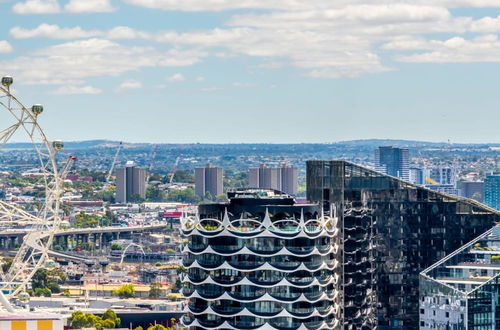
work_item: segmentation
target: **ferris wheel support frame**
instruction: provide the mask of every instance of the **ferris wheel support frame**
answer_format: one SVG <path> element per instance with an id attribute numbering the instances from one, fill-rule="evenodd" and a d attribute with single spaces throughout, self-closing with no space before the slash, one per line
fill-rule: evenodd
<path id="1" fill-rule="evenodd" d="M 69 167 L 68 164 L 59 174 L 55 155 L 56 151 L 61 150 L 64 144 L 60 141 L 55 141 L 51 144 L 38 123 L 38 117 L 43 111 L 43 106 L 35 105 L 28 109 L 11 93 L 10 86 L 13 81 L 12 77 L 2 77 L 0 91 L 0 107 L 8 110 L 17 122 L 0 132 L 0 148 L 7 143 L 20 127 L 28 136 L 34 148 L 41 166 L 41 171 L 45 187 L 45 203 L 36 216 L 30 213 L 4 202 L 0 202 L 0 220 L 10 220 L 6 222 L 27 224 L 33 226 L 32 230 L 25 235 L 23 242 L 15 256 L 9 269 L 5 273 L 0 267 L 0 304 L 9 312 L 15 311 L 8 300 L 27 288 L 33 276 L 48 258 L 48 252 L 52 244 L 54 235 L 58 229 L 61 221 L 60 212 L 60 198 L 63 191 L 61 174 L 65 175 Z M 10 292 L 6 295 L 2 292 L 6 289 Z M 69 158 L 68 163 L 77 159 Z"/>

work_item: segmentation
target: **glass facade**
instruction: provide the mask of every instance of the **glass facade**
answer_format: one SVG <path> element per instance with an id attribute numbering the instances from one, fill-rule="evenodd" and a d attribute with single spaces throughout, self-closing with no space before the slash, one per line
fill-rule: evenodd
<path id="1" fill-rule="evenodd" d="M 307 197 L 309 201 L 322 203 L 325 209 L 335 207 L 339 212 L 340 239 L 339 246 L 342 251 L 338 276 L 341 282 L 341 294 L 343 298 L 342 323 L 346 329 L 419 329 L 419 273 L 448 254 L 489 229 L 500 220 L 499 214 L 494 210 L 472 200 L 440 193 L 377 172 L 345 161 L 307 161 Z"/>
<path id="2" fill-rule="evenodd" d="M 293 198 L 278 191 L 261 189 L 246 189 L 228 193 L 229 203 L 200 205 L 196 216 L 182 218 L 182 233 L 187 239 L 183 261 L 186 272 L 182 279 L 183 285 L 182 293 L 189 300 L 183 323 L 192 329 L 340 329 L 339 266 L 338 223 L 335 217 L 324 214 L 321 207 L 316 204 L 296 204 Z"/>
<path id="3" fill-rule="evenodd" d="M 497 226 L 487 232 L 421 273 L 420 296 L 420 329 L 456 329 L 489 330 L 500 329 L 500 233 L 500 226 Z"/>

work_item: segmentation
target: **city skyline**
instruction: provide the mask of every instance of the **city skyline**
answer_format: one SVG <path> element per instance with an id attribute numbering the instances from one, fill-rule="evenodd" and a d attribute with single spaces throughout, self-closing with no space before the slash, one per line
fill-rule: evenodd
<path id="1" fill-rule="evenodd" d="M 458 4 L 448 1 L 419 1 L 411 4 L 400 1 L 377 1 L 367 5 L 360 2 L 335 2 L 317 1 L 301 4 L 290 1 L 263 2 L 231 1 L 161 1 L 129 0 L 125 1 L 87 0 L 12 0 L 1 2 L 0 66 L 3 74 L 11 74 L 15 80 L 14 94 L 27 104 L 44 103 L 45 111 L 40 120 L 52 137 L 67 140 L 107 139 L 152 143 L 325 142 L 357 139 L 380 138 L 464 142 L 496 142 L 500 137 L 495 126 L 499 119 L 496 82 L 500 43 L 496 38 L 500 27 L 498 12 L 500 2 L 463 1 Z M 305 130 L 304 117 L 317 118 L 314 130 Z"/>

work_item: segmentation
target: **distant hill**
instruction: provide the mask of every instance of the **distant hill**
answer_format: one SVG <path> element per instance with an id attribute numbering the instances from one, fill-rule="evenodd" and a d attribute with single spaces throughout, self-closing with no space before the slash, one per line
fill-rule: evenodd
<path id="1" fill-rule="evenodd" d="M 390 146 L 416 148 L 442 148 L 451 146 L 446 142 L 434 142 L 410 140 L 386 139 L 364 139 L 360 140 L 350 140 L 327 143 L 235 143 L 230 144 L 202 143 L 156 143 L 159 146 L 168 146 L 177 147 L 181 146 L 185 148 L 191 147 L 224 146 L 230 147 L 251 148 L 255 146 L 270 148 L 284 146 L 301 146 L 301 148 L 309 146 L 333 146 L 337 148 L 347 147 L 352 148 L 364 147 L 367 148 L 375 148 L 379 146 Z M 97 140 L 75 141 L 65 142 L 65 149 L 80 149 L 116 147 L 121 141 L 99 139 Z M 486 147 L 500 147 L 500 143 L 453 143 L 452 147 L 465 147 L 469 146 L 477 148 Z M 33 148 L 31 143 L 20 142 L 18 143 L 9 143 L 3 148 L 10 149 L 24 149 Z M 138 147 L 149 147 L 155 143 L 136 143 L 124 142 L 124 145 L 131 148 Z"/>

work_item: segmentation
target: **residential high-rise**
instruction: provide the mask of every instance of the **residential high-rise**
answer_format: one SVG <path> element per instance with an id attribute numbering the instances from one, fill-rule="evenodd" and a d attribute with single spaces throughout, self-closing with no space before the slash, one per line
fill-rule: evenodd
<path id="1" fill-rule="evenodd" d="M 375 170 L 377 171 L 391 176 L 400 178 L 405 181 L 409 181 L 409 150 L 406 148 L 400 148 L 389 146 L 381 146 L 375 150 Z"/>
<path id="2" fill-rule="evenodd" d="M 337 218 L 324 215 L 319 204 L 297 204 L 292 197 L 275 190 L 247 188 L 228 192 L 228 203 L 200 205 L 196 216 L 181 218 L 181 231 L 188 241 L 184 248 L 183 265 L 187 270 L 182 279 L 183 285 L 182 294 L 189 299 L 182 322 L 191 329 L 339 329 L 340 302 L 338 268 L 339 253 Z"/>
<path id="3" fill-rule="evenodd" d="M 484 182 L 480 181 L 460 181 L 457 186 L 459 190 L 460 196 L 477 200 L 480 202 L 484 202 Z"/>
<path id="4" fill-rule="evenodd" d="M 424 330 L 437 329 L 500 329 L 500 226 L 495 226 L 493 228 L 454 252 L 420 274 L 420 329 Z"/>
<path id="5" fill-rule="evenodd" d="M 500 220 L 500 213 L 473 200 L 442 194 L 377 172 L 345 161 L 307 161 L 307 197 L 309 201 L 322 203 L 327 210 L 333 205 L 339 210 L 339 222 L 341 226 L 340 245 L 343 249 L 339 277 L 341 281 L 341 295 L 343 299 L 343 310 L 342 323 L 346 329 L 419 329 L 419 273 L 448 254 L 489 229 Z"/>
<path id="6" fill-rule="evenodd" d="M 249 179 L 249 186 L 252 188 L 272 189 L 284 192 L 291 195 L 297 194 L 298 190 L 298 172 L 297 168 L 285 165 L 277 168 L 267 167 L 263 164 L 258 168 L 250 168 L 248 177 Z"/>
<path id="7" fill-rule="evenodd" d="M 500 211 L 500 175 L 490 175 L 485 178 L 484 183 L 484 200 L 485 204 Z"/>
<path id="8" fill-rule="evenodd" d="M 135 202 L 137 198 L 145 199 L 146 193 L 146 184 L 147 170 L 144 168 L 137 167 L 133 161 L 127 161 L 125 168 L 116 168 L 116 203 L 122 203 Z"/>
<path id="9" fill-rule="evenodd" d="M 447 185 L 456 186 L 456 178 L 455 169 L 450 167 L 432 167 L 424 169 L 424 178 L 429 179 L 431 181 L 441 185 Z M 427 184 L 431 182 L 428 181 L 423 183 Z"/>
<path id="10" fill-rule="evenodd" d="M 205 196 L 207 192 L 211 194 L 214 197 L 223 193 L 223 169 L 219 167 L 215 167 L 208 163 L 207 166 L 203 168 L 195 168 L 195 191 L 198 196 L 203 197 Z"/>
<path id="11" fill-rule="evenodd" d="M 421 185 L 424 184 L 424 173 L 423 169 L 415 167 L 411 167 L 413 168 L 409 168 L 409 182 L 413 184 Z"/>

